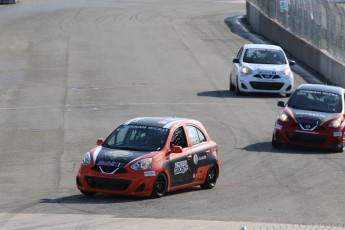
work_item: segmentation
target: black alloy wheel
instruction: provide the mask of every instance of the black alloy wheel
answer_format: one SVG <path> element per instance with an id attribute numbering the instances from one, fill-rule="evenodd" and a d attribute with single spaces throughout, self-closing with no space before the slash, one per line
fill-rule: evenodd
<path id="1" fill-rule="evenodd" d="M 209 168 L 207 173 L 206 178 L 204 183 L 199 186 L 204 189 L 212 189 L 216 184 L 216 182 L 218 178 L 218 170 L 217 166 L 213 163 L 212 163 Z"/>
<path id="2" fill-rule="evenodd" d="M 167 178 L 165 174 L 161 172 L 162 173 L 159 173 L 155 180 L 152 191 L 151 197 L 154 198 L 158 198 L 163 197 L 167 190 Z"/>

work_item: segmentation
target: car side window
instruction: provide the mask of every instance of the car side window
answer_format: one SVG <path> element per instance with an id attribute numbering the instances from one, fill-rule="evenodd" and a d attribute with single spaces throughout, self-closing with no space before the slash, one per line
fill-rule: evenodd
<path id="1" fill-rule="evenodd" d="M 203 133 L 197 128 L 193 126 L 187 126 L 188 134 L 189 138 L 191 141 L 192 145 L 195 145 L 200 143 L 206 141 L 206 139 Z"/>
<path id="2" fill-rule="evenodd" d="M 186 136 L 184 130 L 182 126 L 178 128 L 177 128 L 174 133 L 171 140 L 170 145 L 170 147 L 175 146 L 182 146 L 180 147 L 184 148 L 188 147 Z"/>

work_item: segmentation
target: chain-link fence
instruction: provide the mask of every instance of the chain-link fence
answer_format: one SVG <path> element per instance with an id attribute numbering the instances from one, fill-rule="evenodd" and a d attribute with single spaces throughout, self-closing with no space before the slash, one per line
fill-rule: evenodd
<path id="1" fill-rule="evenodd" d="M 320 49 L 327 50 L 330 55 L 340 61 L 345 62 L 345 4 L 336 3 L 340 1 L 314 0 L 246 0 L 255 5 L 269 17 L 275 20 L 296 35 L 308 41 Z"/>

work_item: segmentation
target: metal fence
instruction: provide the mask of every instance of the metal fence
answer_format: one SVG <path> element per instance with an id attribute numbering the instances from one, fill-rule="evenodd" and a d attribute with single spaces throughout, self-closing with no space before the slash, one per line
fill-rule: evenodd
<path id="1" fill-rule="evenodd" d="M 282 25 L 296 35 L 308 41 L 320 49 L 328 51 L 328 53 L 341 62 L 345 62 L 345 4 L 339 3 L 339 1 L 315 0 L 246 0 L 255 5 L 268 16 Z"/>

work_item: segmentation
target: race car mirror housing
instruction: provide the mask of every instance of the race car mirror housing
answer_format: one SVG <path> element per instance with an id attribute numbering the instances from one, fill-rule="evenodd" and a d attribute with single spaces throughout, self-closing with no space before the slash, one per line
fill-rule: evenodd
<path id="1" fill-rule="evenodd" d="M 233 63 L 240 63 L 239 59 L 238 58 L 234 58 L 236 59 L 233 59 Z"/>
<path id="2" fill-rule="evenodd" d="M 285 107 L 285 102 L 283 101 L 278 101 L 277 105 L 280 107 Z"/>
<path id="3" fill-rule="evenodd" d="M 171 149 L 171 153 L 182 153 L 183 151 L 182 147 L 180 146 L 172 146 Z"/>
<path id="4" fill-rule="evenodd" d="M 99 146 L 103 144 L 104 140 L 103 138 L 101 138 L 97 139 L 97 143 L 96 141 L 97 146 Z"/>
<path id="5" fill-rule="evenodd" d="M 294 66 L 296 64 L 294 60 L 290 60 L 289 63 L 290 66 Z"/>

